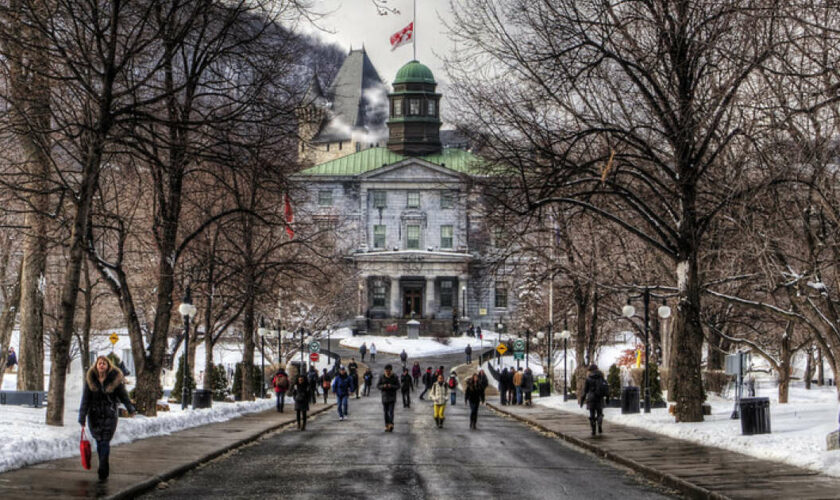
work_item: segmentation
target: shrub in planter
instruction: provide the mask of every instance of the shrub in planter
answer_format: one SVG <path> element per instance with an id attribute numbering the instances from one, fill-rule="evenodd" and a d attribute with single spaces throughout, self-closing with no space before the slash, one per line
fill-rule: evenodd
<path id="1" fill-rule="evenodd" d="M 650 384 L 650 393 L 651 401 L 655 404 L 660 404 L 664 402 L 658 365 L 656 363 L 652 363 L 649 370 Z"/>
<path id="2" fill-rule="evenodd" d="M 236 364 L 234 376 L 232 392 L 237 400 L 241 397 L 242 391 L 242 362 Z M 251 364 L 253 387 L 252 385 L 251 392 L 252 396 L 256 396 L 258 394 L 261 381 L 261 377 L 260 366 Z"/>
<path id="3" fill-rule="evenodd" d="M 212 397 L 213 401 L 225 401 L 229 393 L 229 384 L 226 371 L 223 365 L 219 364 L 213 368 L 212 381 L 212 385 L 211 389 L 213 393 Z"/>
<path id="4" fill-rule="evenodd" d="M 609 387 L 609 395 L 610 399 L 615 399 L 620 398 L 621 388 L 621 380 L 620 369 L 616 364 L 612 364 L 609 369 L 608 373 L 607 380 Z"/>
<path id="5" fill-rule="evenodd" d="M 182 354 L 178 362 L 175 381 L 173 388 L 170 394 L 170 400 L 171 400 L 177 403 L 182 403 L 181 398 L 183 390 L 183 383 L 184 373 L 183 369 L 184 365 L 184 355 Z M 190 395 L 196 386 L 192 377 L 189 377 L 189 391 Z"/>

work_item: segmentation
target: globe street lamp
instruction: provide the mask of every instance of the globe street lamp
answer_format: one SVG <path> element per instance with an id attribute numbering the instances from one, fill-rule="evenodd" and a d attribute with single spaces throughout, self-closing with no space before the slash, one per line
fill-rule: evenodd
<path id="1" fill-rule="evenodd" d="M 651 294 L 649 287 L 645 287 L 641 297 L 643 301 L 644 312 L 643 316 L 644 320 L 645 366 L 644 377 L 644 409 L 645 413 L 650 413 L 651 409 L 650 381 L 649 366 L 649 307 Z M 635 314 L 635 308 L 630 304 L 631 300 L 639 298 L 638 296 L 628 298 L 627 303 L 622 309 L 622 315 L 628 319 L 632 318 Z M 667 319 L 671 314 L 671 309 L 664 303 L 658 308 L 657 313 L 661 319 Z"/>
<path id="2" fill-rule="evenodd" d="M 563 340 L 564 354 L 564 371 L 563 398 L 564 402 L 568 400 L 567 387 L 567 346 L 568 340 L 571 336 L 571 332 L 567 329 L 567 325 L 564 319 L 564 330 L 560 331 L 560 336 Z"/>
<path id="3" fill-rule="evenodd" d="M 187 401 L 190 393 L 189 386 L 192 379 L 189 369 L 189 329 L 190 319 L 196 315 L 197 311 L 196 307 L 191 302 L 191 291 L 189 286 L 186 286 L 185 295 L 179 307 L 179 312 L 183 318 L 185 327 L 184 346 L 184 358 L 182 384 L 182 410 L 186 409 L 187 405 Z"/>

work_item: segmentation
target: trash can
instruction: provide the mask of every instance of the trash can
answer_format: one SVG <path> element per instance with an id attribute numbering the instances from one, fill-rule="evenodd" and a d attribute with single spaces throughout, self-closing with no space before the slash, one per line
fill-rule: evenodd
<path id="1" fill-rule="evenodd" d="M 621 396 L 621 413 L 623 414 L 640 413 L 640 391 L 639 387 L 631 386 L 622 387 Z"/>
<path id="2" fill-rule="evenodd" d="M 550 396 L 550 386 L 549 382 L 539 382 L 538 386 L 539 388 L 539 396 L 542 397 L 546 397 Z"/>
<path id="3" fill-rule="evenodd" d="M 212 408 L 212 391 L 208 390 L 201 389 L 193 390 L 192 397 L 192 403 L 193 409 Z"/>
<path id="4" fill-rule="evenodd" d="M 742 431 L 742 435 L 747 435 L 771 433 L 769 405 L 770 405 L 769 398 L 765 397 L 758 397 L 756 398 L 742 398 L 739 405 L 740 409 L 740 416 Z"/>

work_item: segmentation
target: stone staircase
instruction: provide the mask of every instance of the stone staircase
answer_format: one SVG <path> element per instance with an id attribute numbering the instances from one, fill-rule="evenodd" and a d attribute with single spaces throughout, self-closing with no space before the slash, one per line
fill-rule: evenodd
<path id="1" fill-rule="evenodd" d="M 384 319 L 370 319 L 370 331 L 367 332 L 368 335 L 385 336 L 391 335 L 398 336 L 405 336 L 407 333 L 407 323 L 410 319 L 396 318 L 388 318 Z M 452 336 L 452 319 L 417 319 L 420 323 L 420 335 L 427 337 L 447 337 Z M 364 330 L 360 330 L 359 334 L 364 334 Z"/>

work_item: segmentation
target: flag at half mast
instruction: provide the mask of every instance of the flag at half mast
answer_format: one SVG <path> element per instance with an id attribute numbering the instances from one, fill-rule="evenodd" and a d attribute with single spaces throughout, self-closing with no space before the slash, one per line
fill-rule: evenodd
<path id="1" fill-rule="evenodd" d="M 414 23 L 413 21 L 405 27 L 399 31 L 393 34 L 390 38 L 391 50 L 393 50 L 402 45 L 414 42 Z"/>

